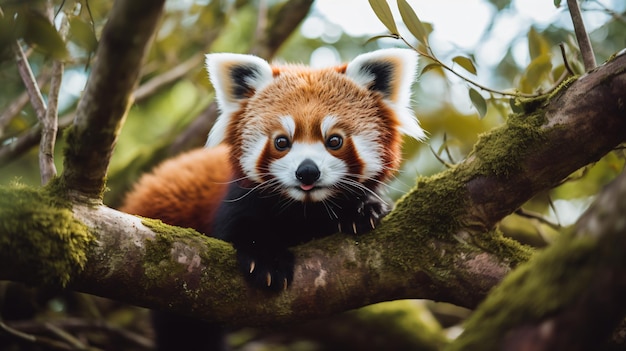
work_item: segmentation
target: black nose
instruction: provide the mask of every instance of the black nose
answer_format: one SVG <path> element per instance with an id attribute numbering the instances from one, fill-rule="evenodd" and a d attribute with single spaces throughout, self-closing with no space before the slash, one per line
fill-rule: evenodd
<path id="1" fill-rule="evenodd" d="M 302 184 L 307 185 L 312 185 L 315 181 L 319 179 L 320 175 L 320 171 L 316 165 L 313 161 L 309 159 L 305 159 L 298 167 L 295 173 L 296 177 Z"/>

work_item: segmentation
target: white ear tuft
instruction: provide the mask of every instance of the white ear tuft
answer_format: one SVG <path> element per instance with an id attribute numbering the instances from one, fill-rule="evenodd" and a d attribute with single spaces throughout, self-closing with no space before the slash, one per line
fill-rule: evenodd
<path id="1" fill-rule="evenodd" d="M 400 121 L 401 127 L 401 132 L 418 140 L 425 139 L 425 134 L 410 108 L 411 96 L 411 86 L 415 78 L 418 64 L 417 55 L 413 50 L 395 48 L 391 49 L 383 49 L 360 55 L 350 62 L 346 69 L 346 75 L 359 85 L 371 90 L 380 92 L 387 102 L 391 105 Z"/>
<path id="2" fill-rule="evenodd" d="M 273 80 L 273 76 L 272 69 L 268 62 L 256 56 L 251 55 L 224 53 L 206 54 L 206 67 L 211 81 L 214 87 L 216 94 L 216 99 L 221 112 L 211 131 L 207 142 L 207 146 L 214 146 L 223 141 L 226 128 L 232 113 L 238 110 L 242 101 L 250 97 L 263 88 Z"/>

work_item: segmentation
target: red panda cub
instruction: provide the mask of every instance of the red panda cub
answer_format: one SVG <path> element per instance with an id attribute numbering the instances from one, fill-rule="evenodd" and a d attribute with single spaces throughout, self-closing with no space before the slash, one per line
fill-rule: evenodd
<path id="1" fill-rule="evenodd" d="M 390 208 L 382 190 L 400 165 L 402 136 L 407 135 L 419 140 L 425 136 L 409 107 L 411 91 L 417 65 L 416 53 L 407 49 L 384 49 L 358 56 L 352 62 L 337 67 L 318 69 L 297 65 L 272 66 L 261 58 L 249 55 L 219 53 L 206 55 L 206 64 L 221 113 L 209 135 L 207 149 L 197 150 L 166 162 L 140 181 L 127 197 L 123 211 L 160 219 L 174 225 L 192 227 L 206 234 L 232 243 L 236 250 L 240 270 L 253 285 L 274 290 L 285 289 L 293 279 L 294 257 L 288 247 L 338 232 L 361 234 L 373 229 Z"/>

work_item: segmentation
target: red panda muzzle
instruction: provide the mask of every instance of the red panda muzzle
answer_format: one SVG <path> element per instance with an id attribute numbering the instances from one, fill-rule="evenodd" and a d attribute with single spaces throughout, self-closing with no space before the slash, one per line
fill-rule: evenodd
<path id="1" fill-rule="evenodd" d="M 295 172 L 295 176 L 300 182 L 300 189 L 307 191 L 313 188 L 315 183 L 320 177 L 320 172 L 315 162 L 309 159 L 305 159 L 298 167 Z"/>

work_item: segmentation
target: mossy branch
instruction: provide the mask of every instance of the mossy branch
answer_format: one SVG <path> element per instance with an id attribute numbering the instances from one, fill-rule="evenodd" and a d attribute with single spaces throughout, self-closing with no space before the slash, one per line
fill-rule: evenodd
<path id="1" fill-rule="evenodd" d="M 492 230 L 494 224 L 537 193 L 550 188 L 581 166 L 594 162 L 625 140 L 626 106 L 622 97 L 626 87 L 626 55 L 621 55 L 577 80 L 569 82 L 551 96 L 542 99 L 522 102 L 527 112 L 523 115 L 512 116 L 506 125 L 482 136 L 474 151 L 465 161 L 453 168 L 432 177 L 418 180 L 417 186 L 398 203 L 396 208 L 374 232 L 363 236 L 336 235 L 294 248 L 297 264 L 293 286 L 283 293 L 273 294 L 248 287 L 236 269 L 234 250 L 229 244 L 202 236 L 190 230 L 166 226 L 154 220 L 144 220 L 101 206 L 73 205 L 74 218 L 34 215 L 46 209 L 36 201 L 9 216 L 0 217 L 0 257 L 16 257 L 4 254 L 20 252 L 17 264 L 0 264 L 0 279 L 33 281 L 33 277 L 41 277 L 46 265 L 31 265 L 24 263 L 41 260 L 36 254 L 31 256 L 21 243 L 33 241 L 29 228 L 38 228 L 40 222 L 53 223 L 82 222 L 96 239 L 97 245 L 86 245 L 84 270 L 70 273 L 69 288 L 152 308 L 168 309 L 208 319 L 242 325 L 292 321 L 327 315 L 384 300 L 407 298 L 422 298 L 451 302 L 462 306 L 475 307 L 510 270 L 530 257 L 530 250 Z M 54 270 L 43 273 L 51 279 L 63 272 Z M 1 191 L 19 194 L 23 189 L 13 188 Z M 9 219 L 22 215 L 25 220 L 16 222 Z M 3 204 L 0 213 L 4 212 L 11 204 Z"/>
<path id="2" fill-rule="evenodd" d="M 577 223 L 573 233 L 563 236 L 555 243 L 505 279 L 501 286 L 495 289 L 467 323 L 465 333 L 448 349 L 453 350 L 580 350 L 605 349 L 599 345 L 605 344 L 626 313 L 626 275 L 624 271 L 626 264 L 626 222 L 623 217 L 626 212 L 626 172 L 624 172 L 605 189 Z"/>

